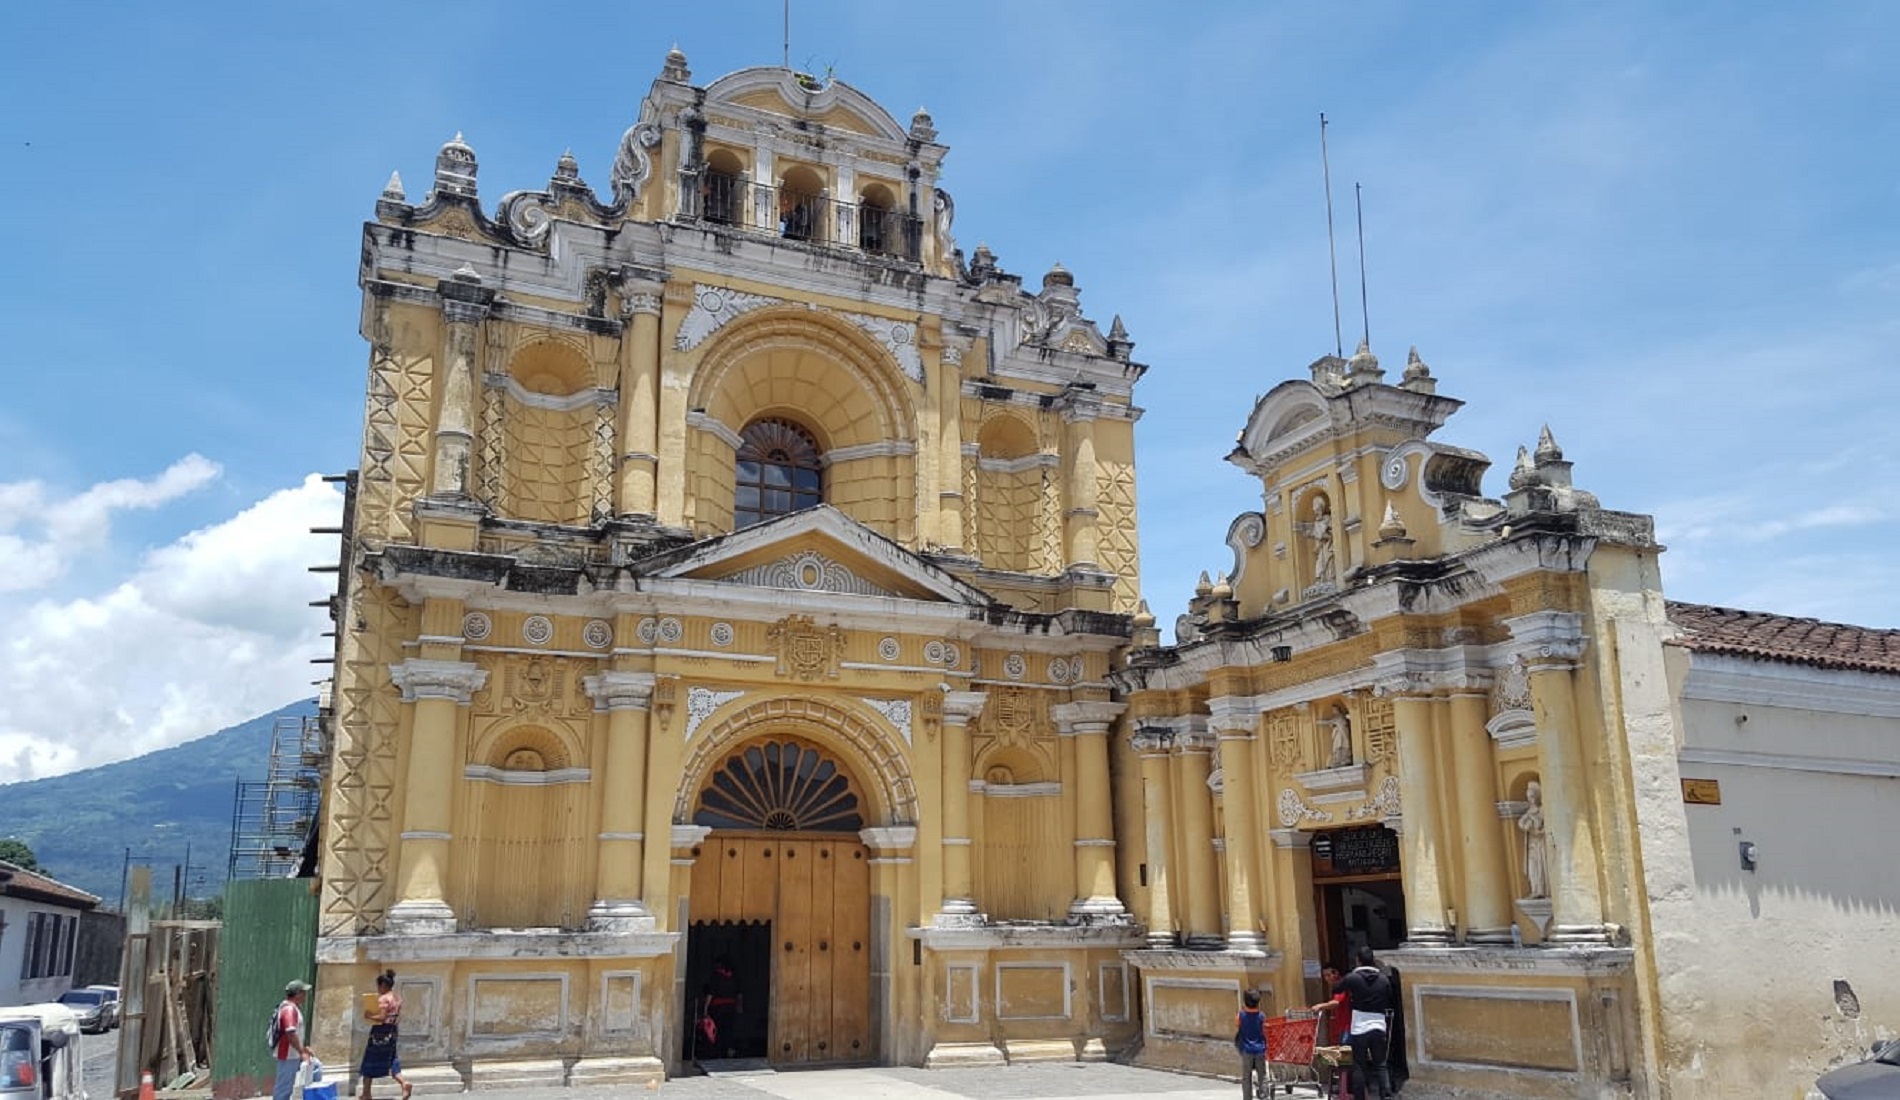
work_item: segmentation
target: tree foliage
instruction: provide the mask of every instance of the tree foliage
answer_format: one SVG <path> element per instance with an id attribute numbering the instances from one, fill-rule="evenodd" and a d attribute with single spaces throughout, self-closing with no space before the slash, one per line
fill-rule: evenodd
<path id="1" fill-rule="evenodd" d="M 40 865 L 32 848 L 25 842 L 16 838 L 0 838 L 0 860 L 18 866 L 24 870 L 39 873 L 45 873 L 45 869 Z"/>

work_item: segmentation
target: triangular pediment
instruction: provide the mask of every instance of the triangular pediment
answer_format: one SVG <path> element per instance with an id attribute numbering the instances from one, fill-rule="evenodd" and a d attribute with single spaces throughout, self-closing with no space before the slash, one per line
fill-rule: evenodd
<path id="1" fill-rule="evenodd" d="M 877 598 L 890 598 L 983 607 L 994 602 L 991 596 L 827 505 L 822 505 L 684 547 L 638 565 L 642 573 L 650 577 L 715 582 L 757 588 Z"/>

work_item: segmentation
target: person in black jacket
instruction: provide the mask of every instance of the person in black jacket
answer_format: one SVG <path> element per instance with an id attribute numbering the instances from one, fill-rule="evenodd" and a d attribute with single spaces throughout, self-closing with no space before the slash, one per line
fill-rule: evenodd
<path id="1" fill-rule="evenodd" d="M 1353 1052 L 1354 1067 L 1352 1090 L 1355 1100 L 1368 1100 L 1368 1081 L 1377 1080 L 1379 1100 L 1390 1100 L 1392 1091 L 1386 1065 L 1391 1015 L 1398 1005 L 1390 978 L 1378 967 L 1375 955 L 1369 946 L 1360 946 L 1355 953 L 1355 968 L 1335 986 L 1335 993 L 1343 992 L 1348 996 L 1351 1009 L 1348 1028 L 1348 1042 Z"/>

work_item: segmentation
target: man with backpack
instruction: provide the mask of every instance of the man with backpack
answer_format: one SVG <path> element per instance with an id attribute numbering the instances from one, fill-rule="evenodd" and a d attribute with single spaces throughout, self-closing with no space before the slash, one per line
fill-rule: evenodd
<path id="1" fill-rule="evenodd" d="M 274 1013 L 268 1029 L 268 1040 L 276 1060 L 276 1068 L 272 1100 L 290 1100 L 302 1065 L 315 1056 L 304 1040 L 304 1028 L 301 1005 L 311 986 L 300 980 L 291 980 L 285 987 L 284 996 Z"/>
<path id="2" fill-rule="evenodd" d="M 1243 997 L 1243 1007 L 1236 1020 L 1235 1047 L 1241 1058 L 1241 1078 L 1242 1100 L 1258 1100 L 1268 1095 L 1269 1081 L 1267 1072 L 1265 1022 L 1259 1007 L 1260 997 L 1256 990 L 1247 990 Z"/>
<path id="3" fill-rule="evenodd" d="M 1354 1068 L 1352 1089 L 1355 1100 L 1367 1100 L 1368 1080 L 1377 1080 L 1379 1100 L 1391 1100 L 1392 1094 L 1387 1065 L 1390 1018 L 1397 1005 L 1391 981 L 1377 963 L 1373 950 L 1367 945 L 1361 945 L 1354 954 L 1355 968 L 1335 985 L 1334 992 L 1346 994 L 1350 1008 L 1348 1040 L 1353 1053 Z"/>

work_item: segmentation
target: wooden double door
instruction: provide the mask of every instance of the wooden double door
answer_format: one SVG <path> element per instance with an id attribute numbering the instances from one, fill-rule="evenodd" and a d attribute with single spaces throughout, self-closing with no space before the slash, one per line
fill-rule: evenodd
<path id="1" fill-rule="evenodd" d="M 763 1054 L 776 1066 L 868 1062 L 875 1058 L 870 1017 L 870 855 L 855 834 L 715 831 L 704 840 L 692 872 L 688 953 L 688 1020 L 697 1017 L 707 973 L 721 944 L 732 944 L 741 988 L 764 991 L 763 1005 L 748 994 L 737 1028 L 744 1041 L 739 1053 L 757 1055 L 762 1037 Z"/>

